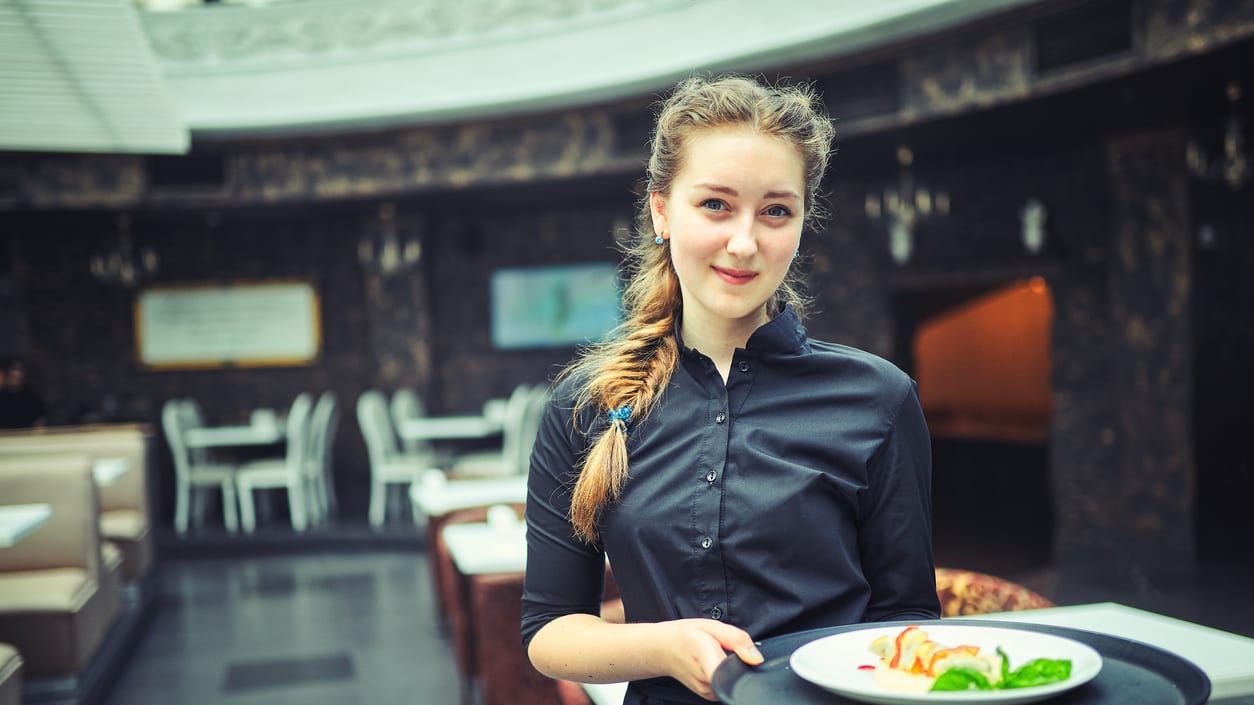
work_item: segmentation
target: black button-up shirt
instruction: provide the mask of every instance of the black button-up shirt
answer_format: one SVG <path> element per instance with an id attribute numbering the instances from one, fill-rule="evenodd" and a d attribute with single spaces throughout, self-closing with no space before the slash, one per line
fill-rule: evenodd
<path id="1" fill-rule="evenodd" d="M 596 546 L 575 539 L 567 516 L 578 459 L 607 421 L 590 415 L 572 425 L 573 382 L 560 384 L 541 426 L 532 455 L 527 506 L 528 552 L 522 623 L 524 646 L 548 621 L 570 613 L 599 614 L 605 557 L 610 561 L 628 622 L 653 622 L 701 616 L 736 624 L 757 640 L 807 629 L 868 621 L 938 617 L 931 535 L 930 441 L 913 381 L 889 362 L 857 349 L 808 339 L 798 319 L 788 310 L 756 331 L 744 349 L 736 350 L 726 384 L 710 358 L 681 345 L 681 360 L 659 402 L 647 419 L 629 419 L 629 474 L 619 502 L 603 510 Z M 668 700 L 703 702 L 670 678 L 633 683 L 627 703 L 645 693 Z"/>

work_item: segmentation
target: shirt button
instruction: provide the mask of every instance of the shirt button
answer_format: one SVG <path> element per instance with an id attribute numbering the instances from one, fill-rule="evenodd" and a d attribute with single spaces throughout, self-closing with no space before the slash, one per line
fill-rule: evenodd
<path id="1" fill-rule="evenodd" d="M 700 545 L 704 549 L 709 549 L 712 545 L 713 541 L 709 536 L 703 538 Z"/>
<path id="2" fill-rule="evenodd" d="M 711 470 L 706 474 L 706 479 L 709 483 L 713 483 L 717 477 L 717 471 Z"/>
<path id="3" fill-rule="evenodd" d="M 746 361 L 741 361 L 739 364 L 739 370 L 744 373 L 746 373 L 749 371 L 750 367 L 749 363 Z"/>
<path id="4" fill-rule="evenodd" d="M 727 417 L 726 413 L 720 412 L 716 415 L 715 420 L 717 424 L 723 424 Z"/>
<path id="5" fill-rule="evenodd" d="M 723 614 L 722 610 L 718 607 L 714 607 L 714 608 L 710 610 L 710 614 L 711 618 L 716 620 L 720 620 Z"/>

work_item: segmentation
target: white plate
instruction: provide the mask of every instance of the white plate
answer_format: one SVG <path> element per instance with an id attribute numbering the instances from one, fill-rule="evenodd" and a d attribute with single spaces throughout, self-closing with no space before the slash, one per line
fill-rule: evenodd
<path id="1" fill-rule="evenodd" d="M 1070 639 L 1043 633 L 1010 628 L 936 625 L 922 626 L 931 640 L 948 645 L 973 645 L 992 653 L 999 645 L 1007 653 L 1012 670 L 1036 658 L 1069 659 L 1073 662 L 1069 680 L 1058 683 L 1019 689 L 912 693 L 887 689 L 873 682 L 873 671 L 858 669 L 864 665 L 877 665 L 881 660 L 868 650 L 872 641 L 881 636 L 899 634 L 904 627 L 870 627 L 818 639 L 797 649 L 790 658 L 791 669 L 801 678 L 850 699 L 884 705 L 913 705 L 919 703 L 973 704 L 996 703 L 1000 704 L 1033 702 L 1044 699 L 1086 683 L 1098 674 L 1102 666 L 1101 655 L 1089 646 Z"/>

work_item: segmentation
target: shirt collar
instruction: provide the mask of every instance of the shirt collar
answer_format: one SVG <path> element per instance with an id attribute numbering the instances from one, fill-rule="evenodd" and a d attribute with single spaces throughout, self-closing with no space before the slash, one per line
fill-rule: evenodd
<path id="1" fill-rule="evenodd" d="M 754 353 L 803 353 L 808 351 L 807 335 L 803 324 L 791 308 L 786 306 L 780 314 L 754 331 L 746 345 L 747 350 Z M 701 354 L 697 350 L 685 346 L 681 333 L 681 321 L 677 319 L 674 326 L 674 333 L 682 353 L 686 355 Z"/>

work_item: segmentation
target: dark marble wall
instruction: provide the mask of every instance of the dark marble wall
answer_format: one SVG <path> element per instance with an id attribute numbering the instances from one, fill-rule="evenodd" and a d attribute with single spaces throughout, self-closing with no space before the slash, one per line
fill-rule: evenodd
<path id="1" fill-rule="evenodd" d="M 1223 258 L 1196 252 L 1191 239 L 1197 225 L 1183 155 L 1196 95 L 1223 95 L 1219 68 L 1250 64 L 1249 16 L 1218 9 L 1247 4 L 1150 0 L 1135 4 L 1141 53 L 1075 67 L 1044 81 L 1032 73 L 1026 19 L 895 49 L 900 92 L 893 113 L 838 122 L 839 148 L 827 185 L 833 216 L 819 232 L 804 236 L 800 264 L 809 273 L 813 336 L 872 350 L 910 370 L 910 336 L 922 320 L 989 287 L 1027 276 L 1044 276 L 1054 294 L 1054 411 L 1049 447 L 1030 454 L 1033 468 L 1048 450 L 1048 482 L 1024 484 L 1052 493 L 1053 553 L 1068 566 L 1104 565 L 1126 577 L 1190 566 L 1200 483 L 1214 497 L 1248 485 L 1248 459 L 1233 441 L 1194 435 L 1198 422 L 1243 414 L 1223 385 L 1243 369 L 1253 343 L 1237 312 L 1248 311 L 1249 250 Z M 14 318 L 56 419 L 107 418 L 154 421 L 161 401 L 172 395 L 197 396 L 214 420 L 238 420 L 254 405 L 281 406 L 300 390 L 334 389 L 349 405 L 363 388 L 416 387 L 435 413 L 470 412 L 520 382 L 543 382 L 572 357 L 573 348 L 497 351 L 490 344 L 489 278 L 497 268 L 616 260 L 612 232 L 631 221 L 648 120 L 648 104 L 639 102 L 539 118 L 334 138 L 198 145 L 199 154 L 224 159 L 226 182 L 206 190 L 154 189 L 143 157 L 0 157 L 26 175 L 19 192 L 0 196 L 0 245 L 11 252 Z M 322 293 L 325 348 L 318 362 L 308 367 L 154 372 L 136 366 L 131 321 L 132 290 L 97 283 L 86 274 L 89 257 L 111 241 L 114 208 L 134 210 L 134 238 L 162 256 L 156 282 L 311 277 Z M 888 256 L 886 224 L 864 214 L 864 196 L 898 182 L 897 149 L 911 146 L 915 182 L 950 193 L 951 214 L 917 225 L 910 262 L 896 265 Z M 412 268 L 391 277 L 358 262 L 358 239 L 378 233 L 381 200 L 394 200 L 398 231 L 421 242 L 421 256 Z M 337 445 L 343 489 L 364 506 L 365 458 L 350 406 Z M 1049 212 L 1044 249 L 1032 254 L 1022 243 L 1020 213 L 1029 198 L 1039 199 Z M 1250 527 L 1242 508 L 1215 503 L 1234 524 Z M 1249 229 L 1248 204 L 1224 230 Z M 843 96 L 826 96 L 839 119 Z M 1164 64 L 1193 54 L 1205 61 Z M 960 467 L 962 450 L 945 452 Z M 1218 315 L 1205 301 L 1234 312 Z"/>
<path id="2" fill-rule="evenodd" d="M 1197 530 L 1203 558 L 1254 555 L 1254 520 L 1250 519 L 1249 498 L 1254 496 L 1254 449 L 1250 442 L 1249 400 L 1254 398 L 1254 367 L 1251 362 L 1254 345 L 1254 285 L 1250 285 L 1254 267 L 1254 238 L 1249 237 L 1254 219 L 1254 201 L 1248 188 L 1237 192 L 1220 183 L 1194 183 L 1191 201 L 1193 248 L 1193 404 L 1192 429 L 1196 449 L 1197 479 Z"/>
<path id="3" fill-rule="evenodd" d="M 1094 266 L 1071 272 L 1069 294 L 1060 306 L 1058 328 L 1069 327 L 1076 335 L 1060 341 L 1055 388 L 1060 402 L 1053 441 L 1055 496 L 1060 518 L 1055 544 L 1059 560 L 1080 570 L 1106 569 L 1134 576 L 1190 568 L 1195 557 L 1193 514 L 1196 477 L 1190 418 L 1192 399 L 1192 270 L 1190 260 L 1187 178 L 1183 165 L 1184 137 L 1180 131 L 1164 130 L 1112 137 L 1107 143 L 1105 172 L 1110 182 L 1109 248 L 1093 254 Z"/>

